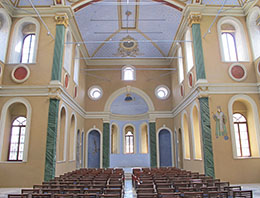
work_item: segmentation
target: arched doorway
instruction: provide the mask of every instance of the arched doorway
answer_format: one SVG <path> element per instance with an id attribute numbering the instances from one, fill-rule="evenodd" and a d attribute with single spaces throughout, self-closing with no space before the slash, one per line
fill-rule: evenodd
<path id="1" fill-rule="evenodd" d="M 170 132 L 166 129 L 162 129 L 159 133 L 159 145 L 160 163 L 160 167 L 165 167 L 172 166 L 172 148 L 171 144 L 172 144 L 171 140 L 171 136 Z"/>
<path id="2" fill-rule="evenodd" d="M 100 135 L 98 131 L 96 130 L 92 130 L 88 135 L 88 168 L 100 168 Z"/>

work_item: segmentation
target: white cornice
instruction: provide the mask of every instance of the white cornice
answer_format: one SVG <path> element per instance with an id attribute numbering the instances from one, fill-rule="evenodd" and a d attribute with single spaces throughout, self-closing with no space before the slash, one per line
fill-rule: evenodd
<path id="1" fill-rule="evenodd" d="M 137 115 L 125 115 L 113 114 L 110 112 L 88 112 L 75 101 L 70 95 L 63 87 L 61 83 L 53 81 L 47 86 L 0 86 L 0 97 L 44 97 L 55 98 L 60 99 L 81 116 L 86 119 L 101 119 L 105 122 L 109 122 L 111 120 L 139 120 L 146 119 L 144 120 L 154 121 L 159 118 L 174 118 L 196 99 L 200 97 L 208 96 L 213 95 L 217 95 L 252 94 L 260 94 L 260 83 L 209 83 L 206 81 L 197 81 L 194 88 L 185 97 L 172 111 L 149 111 L 148 113 Z"/>

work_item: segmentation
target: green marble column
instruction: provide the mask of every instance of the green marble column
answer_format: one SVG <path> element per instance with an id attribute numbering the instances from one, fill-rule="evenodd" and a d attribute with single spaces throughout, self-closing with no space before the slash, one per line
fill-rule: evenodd
<path id="1" fill-rule="evenodd" d="M 45 165 L 44 181 L 48 181 L 54 178 L 55 177 L 56 157 L 56 144 L 58 120 L 59 100 L 55 99 L 50 99 L 49 109 L 48 120 L 47 136 L 46 145 Z"/>
<path id="2" fill-rule="evenodd" d="M 210 176 L 215 177 L 214 164 L 213 152 L 212 141 L 211 133 L 210 114 L 209 105 L 208 101 L 208 97 L 202 97 L 204 98 L 199 98 L 200 106 L 201 127 L 202 129 L 202 137 L 204 156 L 204 170 L 206 175 Z M 197 80 L 202 79 L 206 79 L 205 67 L 204 62 L 204 58 L 202 44 L 200 25 L 199 23 L 196 23 L 192 24 L 192 29 L 193 43 L 195 60 Z"/>
<path id="3" fill-rule="evenodd" d="M 205 68 L 204 63 L 204 59 L 202 45 L 201 35 L 200 24 L 193 24 L 192 27 L 193 44 L 194 50 L 195 62 L 196 68 L 196 72 L 197 80 L 202 79 L 206 79 Z"/>
<path id="4" fill-rule="evenodd" d="M 154 122 L 150 122 L 149 124 L 149 128 L 150 144 L 150 164 L 151 164 L 150 166 L 154 168 L 155 167 L 157 167 L 157 154 L 156 137 L 156 123 Z"/>
<path id="5" fill-rule="evenodd" d="M 54 49 L 53 64 L 52 69 L 52 73 L 51 80 L 56 80 L 61 81 L 61 75 L 63 59 L 64 44 L 65 26 L 60 24 L 57 24 L 56 27 L 55 45 Z"/>
<path id="6" fill-rule="evenodd" d="M 46 144 L 45 165 L 44 180 L 47 181 L 54 178 L 55 177 L 56 157 L 56 142 L 57 134 L 58 116 L 59 104 L 59 100 L 55 99 L 50 99 L 49 108 L 48 120 L 47 137 Z M 56 31 L 55 42 L 53 58 L 52 73 L 51 80 L 56 80 L 60 81 L 61 79 L 61 75 L 63 59 L 64 40 L 65 30 L 65 26 L 62 24 L 57 24 L 56 27 Z"/>
<path id="7" fill-rule="evenodd" d="M 110 161 L 109 160 L 110 154 L 109 150 L 110 151 L 110 124 L 108 123 L 103 123 L 103 168 L 108 168 L 109 166 Z"/>
<path id="8" fill-rule="evenodd" d="M 210 113 L 209 108 L 208 97 L 202 97 L 204 98 L 199 98 L 200 108 L 200 112 L 202 133 L 202 137 L 204 156 L 204 166 L 205 174 L 209 176 L 215 177 L 214 164 L 213 152 L 212 143 L 211 129 L 210 120 Z"/>

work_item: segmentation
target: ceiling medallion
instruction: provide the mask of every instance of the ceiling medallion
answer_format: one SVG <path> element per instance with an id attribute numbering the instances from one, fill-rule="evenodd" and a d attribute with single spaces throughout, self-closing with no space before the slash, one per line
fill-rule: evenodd
<path id="1" fill-rule="evenodd" d="M 132 57 L 136 57 L 138 55 L 142 55 L 139 53 L 139 49 L 137 41 L 135 39 L 128 35 L 128 36 L 122 39 L 119 45 L 118 52 L 118 53 L 114 55 L 118 56 L 119 55 L 123 57 L 128 57 L 126 56 Z"/>

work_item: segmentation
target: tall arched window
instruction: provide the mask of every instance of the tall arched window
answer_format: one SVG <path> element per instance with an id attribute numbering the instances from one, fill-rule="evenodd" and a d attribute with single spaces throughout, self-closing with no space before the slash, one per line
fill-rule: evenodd
<path id="1" fill-rule="evenodd" d="M 180 84 L 184 79 L 183 63 L 182 53 L 182 49 L 181 45 L 178 49 L 178 53 L 177 51 L 178 57 L 178 68 L 179 80 L 178 78 Z"/>
<path id="2" fill-rule="evenodd" d="M 66 36 L 66 40 L 64 41 L 68 44 L 65 44 L 64 60 L 64 67 L 66 71 L 70 74 L 71 74 L 71 70 L 72 56 L 72 43 L 71 45 L 72 40 L 72 36 L 70 31 L 67 27 Z"/>
<path id="3" fill-rule="evenodd" d="M 18 116 L 12 123 L 11 128 L 10 142 L 9 147 L 8 161 L 21 161 L 23 160 L 23 156 L 25 140 L 26 119 L 26 118 L 22 116 Z"/>
<path id="4" fill-rule="evenodd" d="M 69 139 L 69 160 L 75 160 L 75 143 L 76 129 L 76 125 L 75 116 L 73 115 L 72 114 L 70 126 Z"/>
<path id="5" fill-rule="evenodd" d="M 192 120 L 192 124 L 193 140 L 193 149 L 194 159 L 202 159 L 201 142 L 200 130 L 199 119 L 199 114 L 198 109 L 196 105 L 194 105 L 194 106 L 191 113 Z"/>
<path id="6" fill-rule="evenodd" d="M 79 70 L 80 68 L 79 49 L 78 47 L 75 48 L 75 52 L 74 67 L 74 81 L 78 86 L 79 82 Z"/>
<path id="7" fill-rule="evenodd" d="M 257 5 L 250 10 L 248 15 L 247 18 L 247 25 L 250 35 L 251 42 L 254 56 L 254 60 L 256 60 L 259 56 L 260 58 L 260 44 L 259 46 L 260 40 L 260 23 L 259 19 L 260 13 L 260 9 Z"/>
<path id="8" fill-rule="evenodd" d="M 218 21 L 217 28 L 218 26 L 218 31 L 220 46 L 221 51 L 222 61 L 228 62 L 249 61 L 248 51 L 247 46 L 247 44 L 245 40 L 246 37 L 244 31 L 243 26 L 239 20 L 233 17 L 223 17 Z"/>
<path id="9" fill-rule="evenodd" d="M 31 63 L 33 60 L 33 55 L 35 44 L 35 34 L 33 33 L 34 34 L 29 34 L 25 35 L 24 39 L 23 40 L 21 56 L 20 62 L 23 63 Z"/>
<path id="10" fill-rule="evenodd" d="M 122 80 L 127 81 L 137 80 L 136 79 L 136 71 L 134 67 L 132 66 L 124 66 L 122 69 Z"/>
<path id="11" fill-rule="evenodd" d="M 0 135 L 0 161 L 19 161 L 26 162 L 28 157 L 29 145 L 30 134 L 31 108 L 30 103 L 26 99 L 18 97 L 20 98 L 13 98 L 6 102 L 2 108 L 2 112 L 0 122 L 0 128 L 1 126 Z"/>
<path id="12" fill-rule="evenodd" d="M 114 124 L 112 124 L 111 129 L 111 152 L 112 154 L 116 154 L 119 153 L 118 142 L 118 127 Z"/>
<path id="13" fill-rule="evenodd" d="M 240 113 L 234 113 L 233 116 L 234 128 L 236 144 L 237 153 L 238 157 L 247 157 L 251 156 L 250 146 L 249 141 L 248 126 L 246 118 Z"/>
<path id="14" fill-rule="evenodd" d="M 0 8 L 0 41 L 1 45 L 0 52 L 0 62 L 1 60 L 4 64 L 5 62 L 6 54 L 7 50 L 9 37 L 11 24 L 12 22 L 10 17 L 6 11 L 2 8 Z"/>
<path id="15" fill-rule="evenodd" d="M 184 138 L 184 158 L 186 159 L 190 159 L 190 147 L 189 132 L 189 127 L 187 117 L 187 116 L 184 112 L 182 120 L 182 125 L 184 137 L 183 140 Z"/>
<path id="16" fill-rule="evenodd" d="M 64 146 L 65 144 L 65 137 L 66 121 L 66 111 L 64 107 L 63 106 L 60 112 L 59 130 L 59 132 L 57 140 L 58 141 L 57 144 L 57 161 L 63 161 L 65 158 L 64 152 L 65 148 Z"/>
<path id="17" fill-rule="evenodd" d="M 148 153 L 148 129 L 147 124 L 143 124 L 141 127 L 140 140 L 140 153 Z"/>
<path id="18" fill-rule="evenodd" d="M 128 154 L 133 154 L 134 152 L 134 130 L 132 126 L 127 126 L 125 129 L 125 153 Z"/>
<path id="19" fill-rule="evenodd" d="M 39 37 L 40 29 L 40 25 L 38 21 L 34 18 L 30 17 L 27 17 L 20 19 L 15 25 L 13 33 L 13 36 L 9 61 L 11 63 L 35 63 L 36 61 L 37 50 Z"/>
<path id="20" fill-rule="evenodd" d="M 192 30 L 188 29 L 185 34 L 185 50 L 186 54 L 185 52 L 186 56 L 186 73 L 188 73 L 194 65 L 193 58 L 192 40 L 191 37 L 191 31 Z"/>
<path id="21" fill-rule="evenodd" d="M 234 95 L 230 100 L 228 105 L 229 111 L 229 115 L 231 135 L 233 154 L 235 158 L 244 157 L 260 157 L 260 135 L 259 131 L 260 131 L 259 121 L 258 108 L 255 102 L 251 97 L 244 95 Z"/>

